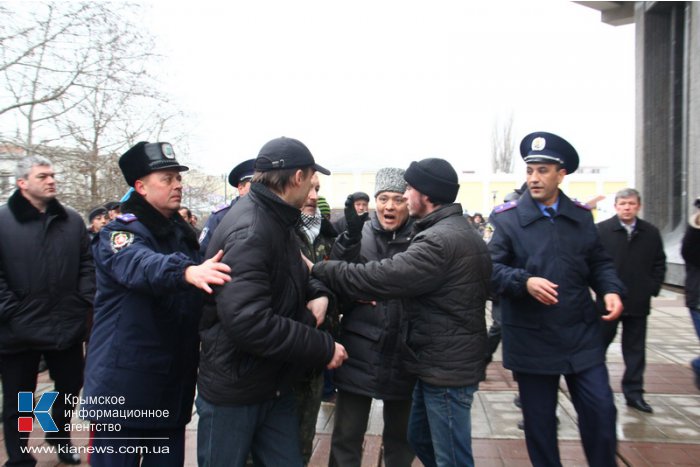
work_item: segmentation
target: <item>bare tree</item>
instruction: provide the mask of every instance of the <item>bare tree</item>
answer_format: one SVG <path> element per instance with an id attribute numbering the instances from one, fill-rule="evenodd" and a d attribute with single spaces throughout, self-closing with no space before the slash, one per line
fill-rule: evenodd
<path id="1" fill-rule="evenodd" d="M 512 135 L 513 117 L 512 113 L 502 125 L 499 121 L 495 121 L 492 132 L 492 165 L 493 173 L 512 173 L 513 169 L 513 155 L 515 148 L 515 144 Z"/>

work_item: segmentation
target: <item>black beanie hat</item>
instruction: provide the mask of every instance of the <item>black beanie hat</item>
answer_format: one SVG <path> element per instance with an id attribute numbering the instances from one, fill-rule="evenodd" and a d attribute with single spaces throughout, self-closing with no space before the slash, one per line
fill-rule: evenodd
<path id="1" fill-rule="evenodd" d="M 449 162 L 438 158 L 429 158 L 416 162 L 412 162 L 405 173 L 404 178 L 408 184 L 423 194 L 428 196 L 435 204 L 447 204 L 455 201 L 459 188 L 458 176 L 456 172 Z"/>

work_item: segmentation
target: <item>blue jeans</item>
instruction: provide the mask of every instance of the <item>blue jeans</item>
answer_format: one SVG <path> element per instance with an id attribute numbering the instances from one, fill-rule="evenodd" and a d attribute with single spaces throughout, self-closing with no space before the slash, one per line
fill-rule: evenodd
<path id="1" fill-rule="evenodd" d="M 696 332 L 698 338 L 700 341 L 700 309 L 693 309 L 689 309 L 691 316 Z M 694 370 L 696 378 L 696 385 L 700 378 L 700 356 L 692 360 L 692 366 Z"/>
<path id="2" fill-rule="evenodd" d="M 413 392 L 413 399 L 408 428 L 408 440 L 416 455 L 425 467 L 450 466 L 474 466 L 474 462 L 471 443 L 471 410 L 474 394 L 478 389 L 478 385 L 459 387 L 448 387 L 434 386 L 418 379 Z"/>
<path id="3" fill-rule="evenodd" d="M 197 448 L 198 466 L 203 467 L 244 467 L 249 453 L 251 453 L 255 465 L 302 467 L 303 463 L 299 445 L 299 425 L 294 394 L 290 392 L 277 398 L 257 404 L 234 406 L 217 406 L 198 396 L 196 405 L 199 416 L 197 439 Z"/>

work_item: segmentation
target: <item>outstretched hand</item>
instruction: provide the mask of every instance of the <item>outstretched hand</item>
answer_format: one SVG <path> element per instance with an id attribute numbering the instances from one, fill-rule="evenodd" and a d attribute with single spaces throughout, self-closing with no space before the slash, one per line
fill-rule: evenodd
<path id="1" fill-rule="evenodd" d="M 369 214 L 368 212 L 363 213 L 359 216 L 354 206 L 354 199 L 352 195 L 349 195 L 346 200 L 344 212 L 347 227 L 346 228 L 349 237 L 355 239 L 360 238 L 364 224 Z"/>
<path id="2" fill-rule="evenodd" d="M 205 261 L 199 265 L 190 266 L 185 269 L 185 278 L 186 282 L 195 286 L 210 294 L 214 292 L 209 285 L 222 285 L 226 282 L 230 282 L 231 278 L 230 275 L 231 269 L 227 264 L 220 262 L 223 257 L 223 250 L 219 250 L 213 257 Z"/>

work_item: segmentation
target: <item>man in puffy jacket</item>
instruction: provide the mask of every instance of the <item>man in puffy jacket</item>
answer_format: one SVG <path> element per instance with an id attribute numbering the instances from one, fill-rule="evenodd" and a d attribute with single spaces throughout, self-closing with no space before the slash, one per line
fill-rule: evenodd
<path id="1" fill-rule="evenodd" d="M 202 305 L 202 290 L 211 293 L 210 285 L 220 285 L 229 279 L 227 266 L 219 262 L 222 253 L 201 264 L 196 234 L 178 213 L 183 187 L 180 173 L 189 169 L 179 164 L 170 144 L 139 142 L 120 157 L 119 165 L 126 181 L 134 190 L 121 206 L 122 214 L 103 228 L 93 242 L 97 279 L 94 320 L 87 356 L 84 395 L 81 412 L 92 422 L 95 452 L 91 456 L 92 467 L 135 465 L 161 465 L 176 466 L 184 464 L 185 426 L 191 418 L 199 350 L 198 327 Z"/>
<path id="2" fill-rule="evenodd" d="M 250 192 L 230 209 L 215 231 L 207 251 L 207 257 L 223 249 L 223 261 L 234 269 L 233 280 L 216 291 L 215 300 L 206 304 L 201 325 L 202 348 L 198 386 L 197 408 L 199 416 L 198 435 L 198 460 L 200 466 L 243 466 L 250 452 L 255 464 L 299 467 L 303 463 L 299 447 L 299 426 L 292 384 L 310 368 L 338 367 L 347 356 L 343 347 L 335 342 L 330 334 L 316 329 L 316 325 L 323 320 L 329 301 L 329 291 L 317 281 L 309 281 L 297 243 L 295 229 L 299 221 L 302 207 L 311 189 L 315 171 L 331 173 L 316 163 L 309 149 L 296 139 L 282 137 L 270 141 L 263 146 L 255 161 L 255 172 Z"/>
<path id="3" fill-rule="evenodd" d="M 79 394 L 83 381 L 83 344 L 88 316 L 93 302 L 95 287 L 94 267 L 89 247 L 89 237 L 81 215 L 58 202 L 55 176 L 51 162 L 44 157 L 30 156 L 20 160 L 16 169 L 17 189 L 0 209 L 0 365 L 2 375 L 4 440 L 8 455 L 7 466 L 34 466 L 37 462 L 31 454 L 21 450 L 27 446 L 27 434 L 19 432 L 18 421 L 21 416 L 32 425 L 32 413 L 19 413 L 18 392 L 32 392 L 36 389 L 37 371 L 42 353 L 55 383 L 55 390 L 59 393 L 52 407 L 52 417 L 59 431 L 47 433 L 47 442 L 60 447 L 59 460 L 69 464 L 80 464 L 80 456 L 66 451 L 70 444 L 70 413 L 74 408 L 70 398 Z"/>
<path id="4" fill-rule="evenodd" d="M 338 388 L 334 426 L 331 443 L 330 466 L 361 466 L 362 448 L 373 398 L 383 400 L 383 414 L 384 426 L 382 436 L 384 464 L 388 467 L 410 467 L 415 456 L 408 443 L 407 430 L 415 377 L 407 372 L 401 360 L 402 354 L 401 328 L 405 320 L 402 301 L 398 299 L 369 302 L 351 301 L 343 306 L 340 341 L 346 348 L 350 358 L 335 372 L 335 381 Z M 376 209 L 369 222 L 352 222 L 356 217 L 352 198 L 348 197 L 346 208 L 349 219 L 346 230 L 338 237 L 330 258 L 359 263 L 388 258 L 406 250 L 410 244 L 413 222 L 409 215 L 407 203 L 403 197 L 406 187 L 403 168 L 382 168 L 376 173 L 375 196 Z"/>
<path id="5" fill-rule="evenodd" d="M 616 466 L 615 406 L 606 367 L 599 315 L 589 289 L 603 297 L 606 314 L 602 320 L 615 320 L 622 312 L 621 295 L 625 289 L 615 272 L 614 264 L 602 245 L 588 206 L 570 199 L 558 188 L 565 176 L 578 168 L 578 153 L 569 142 L 552 133 L 534 132 L 523 138 L 519 149 L 526 164 L 528 189 L 520 199 L 496 207 L 489 218 L 495 230 L 488 247 L 493 261 L 493 291 L 501 297 L 504 366 L 517 376 L 527 447 L 531 462 L 535 467 L 560 465 L 557 437 L 556 405 L 560 377 L 564 375 L 577 413 L 583 446 L 589 465 Z"/>
<path id="6" fill-rule="evenodd" d="M 311 265 L 313 274 L 334 289 L 356 300 L 368 300 L 402 298 L 407 319 L 402 334 L 404 362 L 408 371 L 417 377 L 408 429 L 408 440 L 423 465 L 474 465 L 471 443 L 471 405 L 484 369 L 484 356 L 486 345 L 485 304 L 488 297 L 491 263 L 485 244 L 462 215 L 462 206 L 455 201 L 459 187 L 458 177 L 453 167 L 444 159 L 430 158 L 411 163 L 404 176 L 408 186 L 404 194 L 410 215 L 416 219 L 411 243 L 405 251 L 386 259 L 361 264 L 331 261 Z"/>

